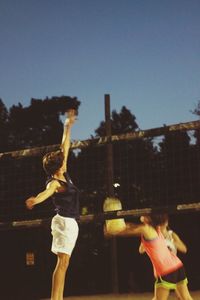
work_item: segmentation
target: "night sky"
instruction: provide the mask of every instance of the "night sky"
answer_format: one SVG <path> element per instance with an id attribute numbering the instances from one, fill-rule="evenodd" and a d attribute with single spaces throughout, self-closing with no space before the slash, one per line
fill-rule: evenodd
<path id="1" fill-rule="evenodd" d="M 196 0 L 90 0 L 0 0 L 0 97 L 9 109 L 10 105 L 21 103 L 25 106 L 29 106 L 31 98 L 43 99 L 47 97 L 66 95 L 75 96 L 82 102 L 79 114 L 79 120 L 75 126 L 73 133 L 73 139 L 88 139 L 104 118 L 104 94 L 111 94 L 111 108 L 119 111 L 124 104 L 135 115 L 139 128 L 144 129 L 190 121 L 198 119 L 191 112 L 196 106 L 200 98 L 200 1 Z"/>

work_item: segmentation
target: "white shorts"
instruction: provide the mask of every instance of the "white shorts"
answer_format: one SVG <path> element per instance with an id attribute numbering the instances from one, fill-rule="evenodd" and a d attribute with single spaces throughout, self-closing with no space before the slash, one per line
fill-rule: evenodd
<path id="1" fill-rule="evenodd" d="M 79 230 L 78 225 L 75 219 L 61 216 L 57 214 L 52 218 L 51 227 L 51 232 L 53 237 L 51 251 L 57 255 L 59 253 L 65 253 L 69 255 L 71 255 L 72 252 L 75 246 L 78 235 Z"/>

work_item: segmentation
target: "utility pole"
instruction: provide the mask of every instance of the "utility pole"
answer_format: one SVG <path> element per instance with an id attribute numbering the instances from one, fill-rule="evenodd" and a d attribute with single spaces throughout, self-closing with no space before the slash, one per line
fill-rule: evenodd
<path id="1" fill-rule="evenodd" d="M 106 152 L 106 159 L 107 157 L 106 164 L 106 180 L 108 195 L 110 197 L 114 197 L 114 186 L 113 161 L 113 153 L 112 144 L 110 140 L 106 146 L 107 147 Z M 112 292 L 114 293 L 119 293 L 118 278 L 117 255 L 117 244 L 116 237 L 114 237 L 110 240 L 111 258 L 111 268 L 112 288 Z M 106 132 L 106 136 L 111 137 L 112 133 L 111 130 L 111 126 L 110 105 L 110 95 L 106 94 L 104 97 L 105 103 L 105 120 Z"/>

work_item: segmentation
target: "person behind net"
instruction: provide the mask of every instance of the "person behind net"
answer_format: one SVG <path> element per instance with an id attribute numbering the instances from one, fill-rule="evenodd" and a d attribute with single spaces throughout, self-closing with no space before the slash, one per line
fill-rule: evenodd
<path id="1" fill-rule="evenodd" d="M 178 251 L 185 254 L 187 252 L 187 248 L 185 244 L 180 238 L 177 233 L 176 233 L 172 230 L 169 227 L 169 218 L 167 214 L 163 214 L 163 223 L 159 226 L 160 228 L 160 230 L 165 240 L 166 244 L 170 251 L 171 251 L 176 255 Z M 141 254 L 145 253 L 145 248 L 141 241 L 139 248 L 139 253 Z M 181 300 L 181 298 L 178 292 L 178 290 L 175 290 L 176 296 L 176 298 Z M 141 220 L 142 224 L 144 219 L 144 218 L 142 215 Z M 156 300 L 156 299 L 155 295 L 154 298 L 151 300 Z"/>
<path id="2" fill-rule="evenodd" d="M 45 189 L 35 197 L 31 197 L 26 200 L 26 205 L 28 209 L 32 209 L 36 205 L 46 200 L 51 197 L 55 206 L 56 215 L 52 219 L 51 223 L 52 237 L 52 244 L 51 251 L 57 255 L 57 263 L 52 278 L 51 300 L 63 300 L 64 289 L 66 273 L 72 252 L 75 246 L 79 230 L 77 220 L 79 217 L 79 192 L 76 186 L 72 182 L 67 172 L 67 161 L 69 152 L 71 128 L 76 119 L 76 111 L 72 109 L 66 113 L 66 119 L 64 123 L 63 136 L 62 138 L 61 149 L 57 151 L 48 153 L 43 158 L 43 167 L 48 176 L 47 184 Z"/>
<path id="3" fill-rule="evenodd" d="M 170 251 L 162 234 L 159 226 L 163 224 L 163 219 L 164 215 L 161 213 L 153 213 L 142 217 L 142 224 L 126 223 L 126 227 L 124 230 L 117 232 L 108 232 L 105 225 L 104 231 L 105 237 L 119 236 L 123 237 L 132 236 L 136 235 L 141 237 L 141 242 L 144 248 L 152 263 L 154 272 L 155 280 L 155 296 L 154 300 L 167 300 L 169 296 L 170 290 L 177 290 L 181 300 L 193 300 L 188 289 L 187 283 L 188 283 L 183 264 L 181 260 L 172 252 Z"/>

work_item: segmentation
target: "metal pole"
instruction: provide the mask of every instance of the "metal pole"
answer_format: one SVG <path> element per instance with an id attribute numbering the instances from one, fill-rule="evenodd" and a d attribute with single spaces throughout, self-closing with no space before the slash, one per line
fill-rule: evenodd
<path id="1" fill-rule="evenodd" d="M 114 181 L 113 174 L 113 151 L 111 142 L 108 142 L 107 147 L 106 145 L 107 151 L 107 156 L 106 154 L 107 161 L 106 170 L 107 176 L 106 180 L 107 186 L 108 196 L 113 197 L 114 197 L 114 189 L 113 185 Z M 111 132 L 111 127 L 110 108 L 110 95 L 105 95 L 105 118 L 106 136 L 109 138 L 107 139 L 111 138 L 112 133 Z"/>
<path id="2" fill-rule="evenodd" d="M 114 197 L 114 189 L 113 182 L 114 184 L 113 167 L 113 153 L 112 144 L 113 143 L 109 142 L 106 147 L 107 147 L 107 152 L 106 159 L 107 157 L 106 174 L 107 174 L 106 179 L 107 186 L 108 196 L 113 197 Z M 114 236 L 111 240 L 111 267 L 112 285 L 112 289 L 113 293 L 119 293 L 118 277 L 117 258 L 117 242 L 115 237 Z M 106 94 L 105 97 L 105 116 L 106 136 L 110 139 L 112 134 L 111 129 L 110 106 L 110 95 Z"/>

